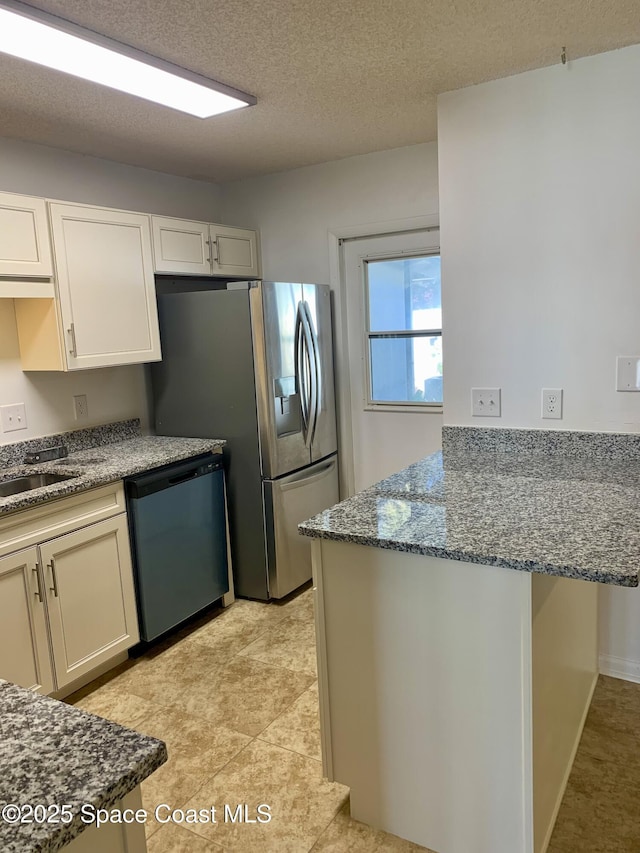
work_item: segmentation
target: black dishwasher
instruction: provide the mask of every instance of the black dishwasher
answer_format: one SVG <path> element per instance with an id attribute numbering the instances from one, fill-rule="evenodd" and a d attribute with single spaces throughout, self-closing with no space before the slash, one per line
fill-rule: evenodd
<path id="1" fill-rule="evenodd" d="M 125 480 L 141 639 L 151 641 L 229 592 L 227 553 L 224 479 L 222 455 L 209 454 L 155 469 Z"/>

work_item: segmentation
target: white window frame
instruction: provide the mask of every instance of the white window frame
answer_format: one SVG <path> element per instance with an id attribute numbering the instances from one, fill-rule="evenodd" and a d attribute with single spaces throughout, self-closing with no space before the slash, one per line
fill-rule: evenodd
<path id="1" fill-rule="evenodd" d="M 425 337 L 442 337 L 442 328 L 425 330 L 387 330 L 383 332 L 371 331 L 370 324 L 368 272 L 368 263 L 388 260 L 398 260 L 436 256 L 440 256 L 440 246 L 434 246 L 425 251 L 419 252 L 409 250 L 390 254 L 370 255 L 362 256 L 364 311 L 364 350 L 365 386 L 367 393 L 363 406 L 366 411 L 380 411 L 433 412 L 442 413 L 443 402 L 411 401 L 380 401 L 372 399 L 372 384 L 371 351 L 370 343 L 372 339 L 413 339 Z"/>

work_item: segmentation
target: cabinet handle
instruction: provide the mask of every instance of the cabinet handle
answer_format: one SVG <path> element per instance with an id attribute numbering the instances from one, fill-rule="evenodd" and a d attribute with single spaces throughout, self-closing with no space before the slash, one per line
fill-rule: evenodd
<path id="1" fill-rule="evenodd" d="M 75 332 L 74 323 L 71 323 L 69 328 L 67 332 L 70 338 L 71 345 L 69 352 L 75 359 L 77 356 L 77 350 Z"/>
<path id="2" fill-rule="evenodd" d="M 219 263 L 219 249 L 218 238 L 210 240 L 211 252 L 211 258 L 212 262 Z"/>
<path id="3" fill-rule="evenodd" d="M 51 572 L 53 586 L 49 588 L 54 594 L 55 597 L 58 597 L 58 589 L 57 578 L 56 576 L 54 559 L 52 558 L 50 563 L 47 564 L 47 567 L 50 568 Z"/>
<path id="4" fill-rule="evenodd" d="M 39 569 L 39 565 L 36 561 L 35 567 L 31 570 L 36 573 L 37 585 L 37 590 L 35 593 L 35 595 L 42 604 L 44 600 L 43 597 L 43 592 L 41 583 L 41 577 Z"/>

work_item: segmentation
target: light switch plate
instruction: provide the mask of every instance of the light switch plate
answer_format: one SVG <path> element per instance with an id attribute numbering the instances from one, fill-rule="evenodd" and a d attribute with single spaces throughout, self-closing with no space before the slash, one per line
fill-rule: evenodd
<path id="1" fill-rule="evenodd" d="M 618 356 L 616 362 L 616 390 L 621 391 L 640 391 L 640 357 L 634 356 Z"/>
<path id="2" fill-rule="evenodd" d="M 0 416 L 2 427 L 2 431 L 6 433 L 14 431 L 26 429 L 27 425 L 25 406 L 23 403 L 17 404 L 7 405 L 0 407 Z"/>
<path id="3" fill-rule="evenodd" d="M 495 417 L 501 417 L 501 388 L 471 388 L 472 406 L 472 416 Z"/>

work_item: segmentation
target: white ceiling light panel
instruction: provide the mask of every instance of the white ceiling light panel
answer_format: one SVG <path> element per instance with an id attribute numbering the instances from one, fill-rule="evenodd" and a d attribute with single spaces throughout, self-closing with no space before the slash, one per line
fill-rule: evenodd
<path id="1" fill-rule="evenodd" d="M 0 51 L 81 78 L 202 118 L 206 118 L 256 103 L 254 97 L 154 57 L 22 3 L 11 0 L 0 0 Z"/>

